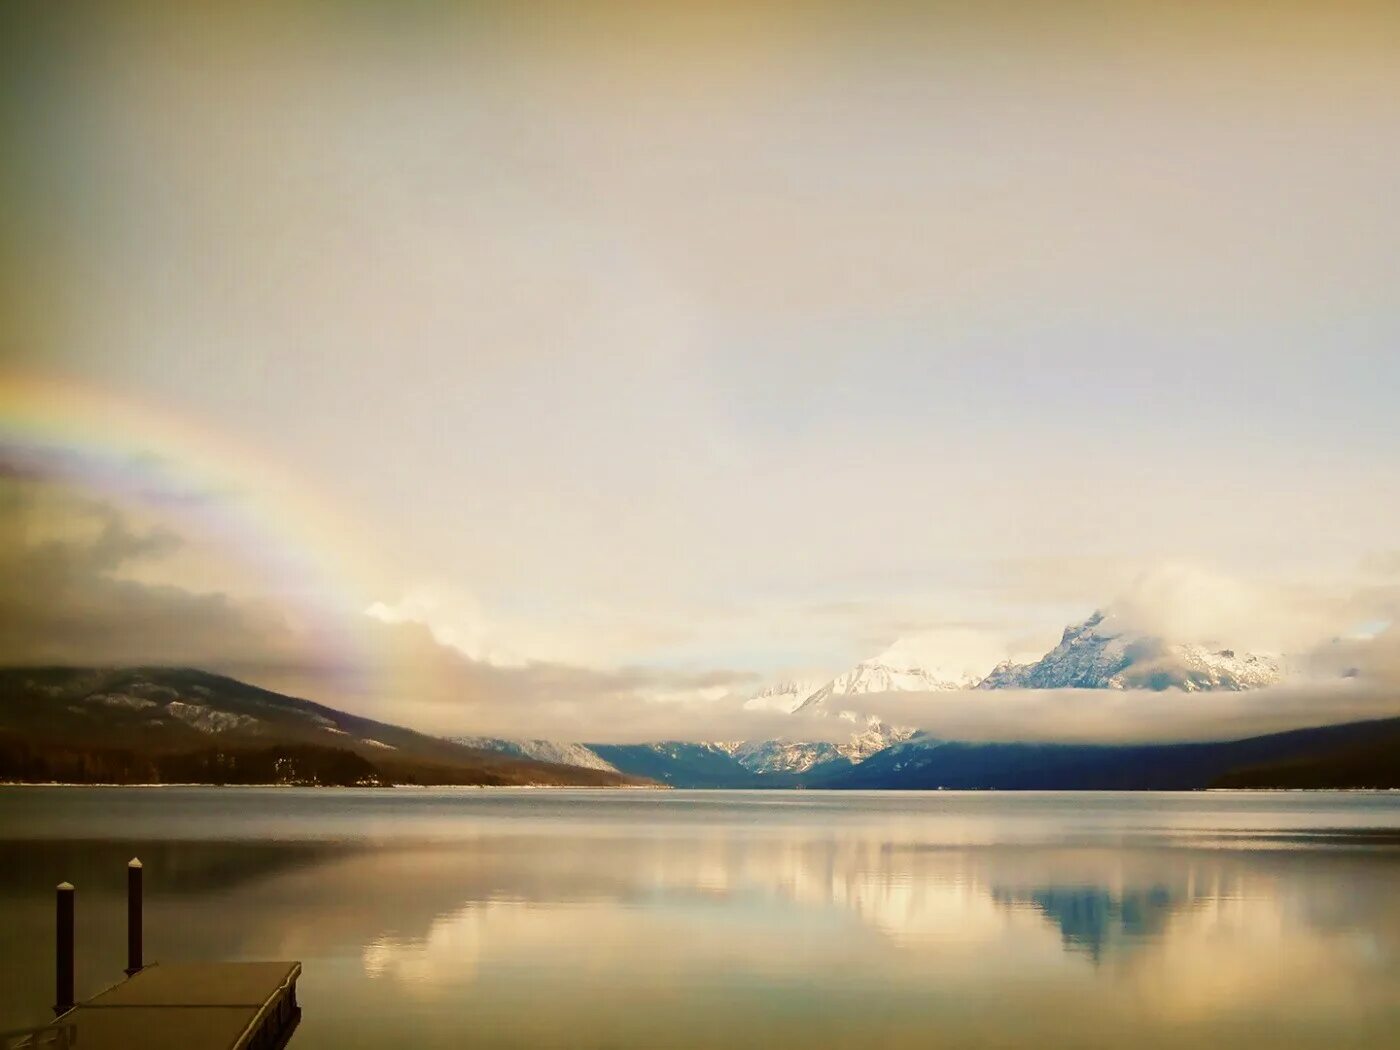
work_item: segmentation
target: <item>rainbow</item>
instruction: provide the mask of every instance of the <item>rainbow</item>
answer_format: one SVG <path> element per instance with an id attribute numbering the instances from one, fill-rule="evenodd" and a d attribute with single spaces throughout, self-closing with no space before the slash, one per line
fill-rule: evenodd
<path id="1" fill-rule="evenodd" d="M 206 426 L 161 407 L 138 403 L 67 380 L 0 374 L 0 463 L 5 473 L 56 482 L 171 525 L 184 535 L 196 538 L 249 574 L 310 632 L 323 664 L 362 668 L 369 666 L 359 619 L 380 577 L 366 554 L 371 548 L 347 521 L 312 496 L 311 487 L 291 475 L 271 456 L 235 443 Z"/>

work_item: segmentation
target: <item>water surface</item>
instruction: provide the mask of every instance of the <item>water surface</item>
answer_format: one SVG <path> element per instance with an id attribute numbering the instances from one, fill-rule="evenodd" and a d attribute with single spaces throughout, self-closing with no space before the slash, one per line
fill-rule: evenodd
<path id="1" fill-rule="evenodd" d="M 1400 794 L 1128 794 L 615 792 L 13 788 L 0 790 L 0 1030 L 45 1021 L 52 996 L 52 885 L 65 878 L 78 885 L 79 995 L 94 993 L 122 976 L 125 860 L 135 852 L 146 862 L 148 959 L 301 959 L 303 1020 L 292 1050 L 382 1046 L 515 1048 L 804 1047 L 1400 1047 Z"/>

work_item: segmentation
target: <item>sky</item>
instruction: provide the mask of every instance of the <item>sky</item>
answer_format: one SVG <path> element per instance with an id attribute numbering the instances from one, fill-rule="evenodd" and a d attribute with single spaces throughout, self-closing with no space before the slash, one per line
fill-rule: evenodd
<path id="1" fill-rule="evenodd" d="M 192 663 L 433 731 L 608 737 L 762 731 L 736 716 L 737 702 L 777 676 L 830 674 L 880 653 L 961 673 L 1040 654 L 1096 607 L 1170 637 L 1285 653 L 1387 632 L 1400 602 L 1400 210 L 1400 10 L 1383 3 L 1098 4 L 418 4 L 8 5 L 3 20 L 0 361 L 4 663 Z"/>

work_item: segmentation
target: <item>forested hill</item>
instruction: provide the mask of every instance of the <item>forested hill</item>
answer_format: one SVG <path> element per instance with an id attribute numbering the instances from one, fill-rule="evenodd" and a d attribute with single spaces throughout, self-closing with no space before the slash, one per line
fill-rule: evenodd
<path id="1" fill-rule="evenodd" d="M 468 747 L 195 669 L 146 667 L 110 669 L 0 668 L 0 781 L 135 783 L 475 784 L 486 785 L 624 786 L 646 783 L 644 779 L 613 772 L 536 761 Z"/>
<path id="2" fill-rule="evenodd" d="M 1223 742 L 1169 744 L 1091 745 L 1041 743 L 972 743 L 915 738 L 889 748 L 858 765 L 814 776 L 808 786 L 847 789 L 1156 790 L 1188 790 L 1229 787 L 1270 788 L 1400 788 L 1400 717 L 1298 730 Z"/>

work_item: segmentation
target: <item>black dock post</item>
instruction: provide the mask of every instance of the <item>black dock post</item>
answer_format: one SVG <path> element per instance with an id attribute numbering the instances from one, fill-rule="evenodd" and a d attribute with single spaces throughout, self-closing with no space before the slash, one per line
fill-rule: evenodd
<path id="1" fill-rule="evenodd" d="M 139 858 L 133 858 L 127 865 L 127 883 L 128 895 L 127 908 L 128 958 L 125 972 L 128 977 L 133 976 L 143 968 L 143 953 L 142 888 L 143 866 Z"/>
<path id="2" fill-rule="evenodd" d="M 61 1015 L 74 1007 L 74 902 L 75 888 L 71 883 L 63 882 L 57 886 L 56 905 L 56 1001 L 54 1007 L 55 1015 Z"/>

